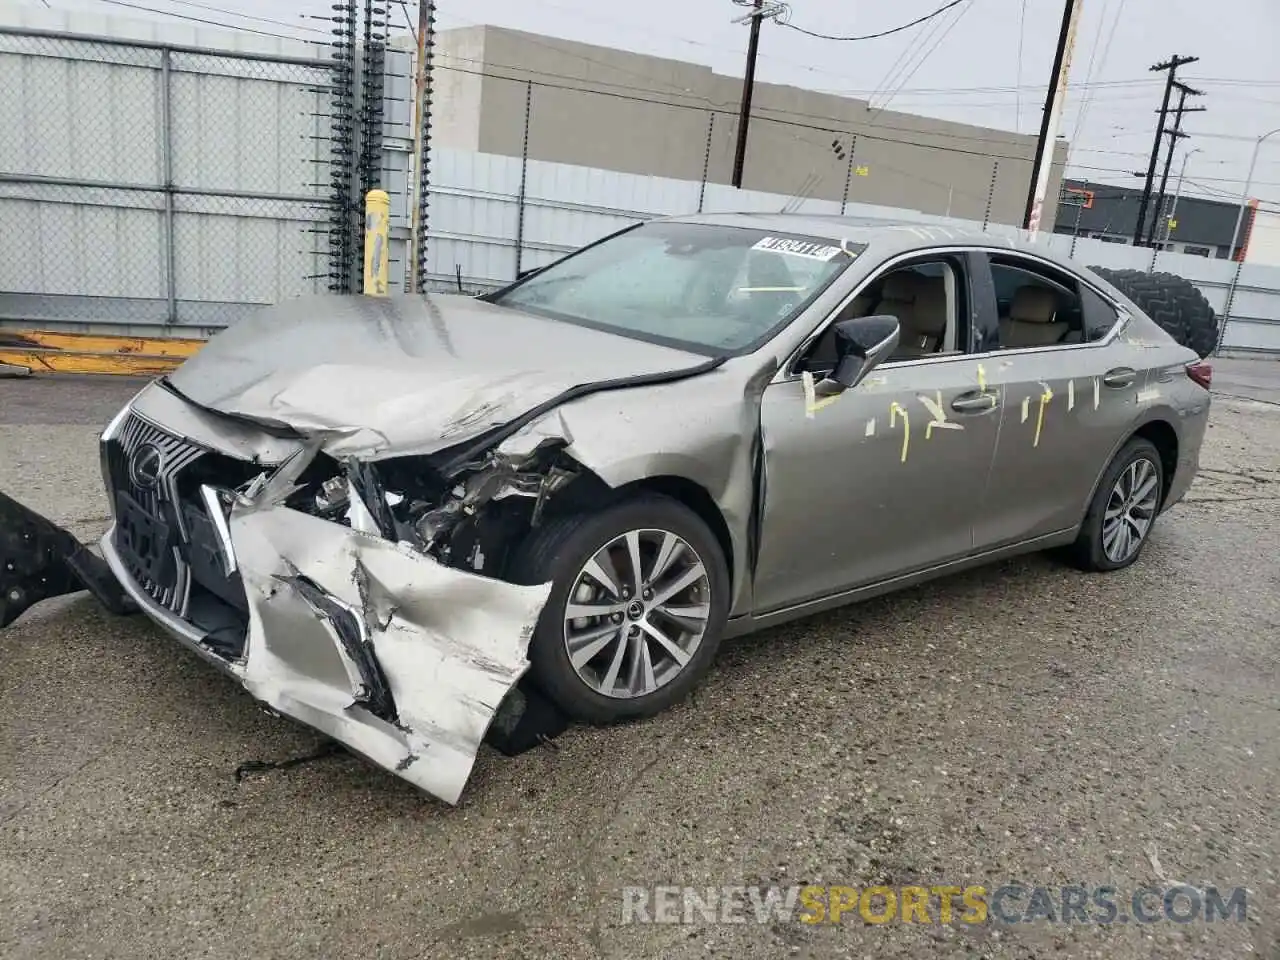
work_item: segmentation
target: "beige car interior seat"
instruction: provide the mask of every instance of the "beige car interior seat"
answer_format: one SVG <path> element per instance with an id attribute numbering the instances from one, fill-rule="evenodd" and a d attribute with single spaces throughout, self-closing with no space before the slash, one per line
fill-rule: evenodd
<path id="1" fill-rule="evenodd" d="M 891 274 L 884 281 L 881 299 L 873 313 L 895 316 L 900 324 L 899 346 L 894 354 L 894 358 L 919 358 L 939 352 L 946 333 L 948 317 L 948 302 L 945 281 L 940 277 L 924 277 L 909 270 Z"/>
<path id="2" fill-rule="evenodd" d="M 1059 343 L 1069 330 L 1069 323 L 1056 320 L 1057 298 L 1054 292 L 1044 287 L 1028 285 L 1020 287 L 1015 291 L 1011 304 L 1009 317 L 1000 319 L 1001 346 L 1006 349 L 1013 349 L 1046 346 Z"/>

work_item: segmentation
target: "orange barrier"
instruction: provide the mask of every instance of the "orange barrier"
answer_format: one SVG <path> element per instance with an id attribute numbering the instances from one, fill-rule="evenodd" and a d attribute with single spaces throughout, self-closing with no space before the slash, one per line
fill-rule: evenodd
<path id="1" fill-rule="evenodd" d="M 12 331 L 0 329 L 0 373 L 6 366 L 24 368 L 35 373 L 109 374 L 139 376 L 164 374 L 174 369 L 203 346 L 205 339 L 129 337 L 43 331 Z"/>

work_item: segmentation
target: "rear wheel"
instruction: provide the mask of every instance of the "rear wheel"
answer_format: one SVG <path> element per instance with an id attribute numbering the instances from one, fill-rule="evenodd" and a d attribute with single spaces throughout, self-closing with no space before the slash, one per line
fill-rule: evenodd
<path id="1" fill-rule="evenodd" d="M 1115 287 L 1182 345 L 1194 350 L 1202 358 L 1212 354 L 1217 347 L 1218 321 L 1211 305 L 1197 287 L 1187 279 L 1165 272 L 1146 273 L 1138 270 L 1116 270 L 1091 266 L 1093 271 Z"/>
<path id="2" fill-rule="evenodd" d="M 1068 559 L 1083 570 L 1110 571 L 1127 567 L 1138 559 L 1160 508 L 1163 486 L 1162 460 L 1156 447 L 1148 440 L 1135 437 L 1122 448 L 1104 475 L 1091 503 L 1077 540 L 1068 550 Z"/>
<path id="3" fill-rule="evenodd" d="M 515 562 L 511 577 L 521 583 L 552 582 L 553 588 L 530 643 L 531 678 L 569 715 L 585 722 L 606 723 L 657 714 L 684 697 L 710 668 L 728 612 L 729 575 L 720 545 L 702 520 L 684 505 L 667 497 L 647 495 L 609 506 L 596 513 L 568 515 L 550 520 L 532 533 Z"/>

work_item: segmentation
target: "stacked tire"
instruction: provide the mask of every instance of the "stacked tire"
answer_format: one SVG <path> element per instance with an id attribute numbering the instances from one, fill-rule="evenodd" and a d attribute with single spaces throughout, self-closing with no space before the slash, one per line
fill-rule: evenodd
<path id="1" fill-rule="evenodd" d="M 1148 273 L 1132 269 L 1118 270 L 1094 266 L 1091 270 L 1117 289 L 1181 344 L 1193 350 L 1202 358 L 1212 354 L 1217 346 L 1218 320 L 1209 302 L 1194 284 L 1184 278 L 1165 272 Z"/>

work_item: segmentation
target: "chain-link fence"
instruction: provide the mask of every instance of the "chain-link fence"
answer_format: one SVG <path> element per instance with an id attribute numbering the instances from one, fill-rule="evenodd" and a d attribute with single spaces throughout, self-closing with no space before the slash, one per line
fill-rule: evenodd
<path id="1" fill-rule="evenodd" d="M 0 206 L 0 325 L 87 325 L 104 332 L 203 334 L 265 304 L 317 291 L 358 292 L 363 253 L 362 195 L 375 186 L 391 194 L 391 289 L 418 287 L 476 292 L 494 287 L 631 223 L 657 216 L 713 211 L 788 211 L 956 226 L 999 234 L 1018 231 L 1031 169 L 1026 138 L 968 127 L 907 128 L 904 118 L 845 121 L 789 112 L 765 101 L 752 114 L 744 190 L 729 185 L 739 121 L 730 96 L 723 104 L 650 88 L 635 75 L 610 81 L 604 64 L 596 87 L 553 72 L 482 60 L 434 51 L 432 3 L 425 1 L 412 38 L 396 39 L 381 0 L 338 0 L 330 5 L 331 42 L 302 57 L 251 53 L 30 30 L 0 29 Z M 1251 343 L 1272 343 L 1279 284 L 1247 265 L 1211 262 L 1048 233 L 1043 241 L 1088 263 L 1177 272 L 1195 282 Z M 416 63 L 428 64 L 419 92 Z M 483 150 L 458 146 L 470 136 Z"/>
<path id="2" fill-rule="evenodd" d="M 353 260 L 350 220 L 354 109 L 335 81 L 348 66 L 341 56 L 284 57 L 5 29 L 0 40 L 0 169 L 0 320 L 28 324 L 77 322 L 135 327 L 221 328 L 255 306 L 347 284 Z"/>
<path id="3" fill-rule="evenodd" d="M 493 288 L 629 224 L 657 216 L 730 211 L 793 212 L 974 225 L 983 230 L 1013 230 L 1025 203 L 1029 160 L 997 149 L 985 154 L 968 142 L 958 149 L 944 139 L 902 138 L 884 130 L 865 135 L 813 118 L 786 119 L 763 110 L 751 123 L 745 190 L 730 185 L 739 118 L 730 108 L 695 108 L 654 101 L 631 92 L 566 87 L 561 82 L 509 78 L 451 56 L 432 65 L 445 110 L 442 122 L 455 135 L 470 78 L 483 83 L 482 116 L 472 119 L 491 146 L 481 152 L 432 143 L 423 277 L 427 287 L 472 292 Z M 609 118 L 626 109 L 638 111 L 627 131 L 636 149 L 600 138 L 598 127 L 618 128 Z"/>
<path id="4" fill-rule="evenodd" d="M 449 101 L 441 120 L 456 138 L 467 134 L 457 117 L 478 128 L 483 152 L 442 145 L 432 147 L 424 279 L 429 288 L 471 293 L 493 289 L 607 234 L 652 217 L 703 212 L 791 212 L 939 226 L 1003 236 L 1020 235 L 1032 165 L 1009 135 L 970 128 L 926 133 L 892 125 L 845 124 L 761 107 L 750 123 L 744 190 L 729 185 L 739 120 L 732 106 L 696 107 L 638 89 L 603 90 L 543 71 L 538 79 L 504 77 L 501 69 L 533 71 L 454 55 L 435 62 L 436 86 Z M 1105 242 L 1075 235 L 1069 219 L 1066 233 L 1040 232 L 1038 242 L 1089 265 L 1175 274 L 1195 284 L 1219 318 L 1223 347 L 1245 350 L 1280 350 L 1280 270 Z M 467 115 L 459 105 L 474 100 L 482 89 L 480 116 Z"/>

